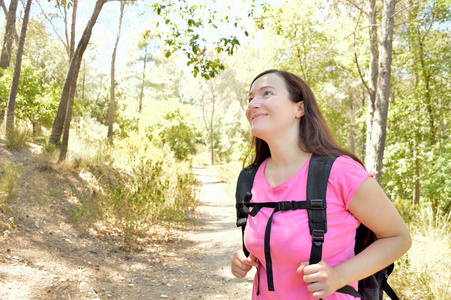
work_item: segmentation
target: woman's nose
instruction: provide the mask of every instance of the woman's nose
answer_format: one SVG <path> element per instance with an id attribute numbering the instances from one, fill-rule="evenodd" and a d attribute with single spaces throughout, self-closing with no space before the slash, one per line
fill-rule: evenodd
<path id="1" fill-rule="evenodd" d="M 249 100 L 248 107 L 250 109 L 256 108 L 261 106 L 259 105 L 261 104 L 258 98 L 259 97 L 254 97 L 250 102 Z"/>

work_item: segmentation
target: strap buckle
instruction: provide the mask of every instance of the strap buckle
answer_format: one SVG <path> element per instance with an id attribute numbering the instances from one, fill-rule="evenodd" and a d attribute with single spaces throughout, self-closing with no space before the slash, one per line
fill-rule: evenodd
<path id="1" fill-rule="evenodd" d="M 311 206 L 310 209 L 318 210 L 325 209 L 326 207 L 326 201 L 322 199 L 311 199 L 310 202 L 311 203 L 310 206 Z"/>
<path id="2" fill-rule="evenodd" d="M 294 201 L 283 201 L 278 203 L 278 210 L 281 211 L 295 210 L 295 206 Z"/>
<path id="3" fill-rule="evenodd" d="M 320 246 L 324 243 L 324 239 L 325 231 L 323 230 L 313 230 L 312 233 L 312 241 L 315 246 Z"/>

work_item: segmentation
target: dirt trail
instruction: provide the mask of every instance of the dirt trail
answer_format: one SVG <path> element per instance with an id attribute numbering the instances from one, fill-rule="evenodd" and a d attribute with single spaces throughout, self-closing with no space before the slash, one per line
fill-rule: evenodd
<path id="1" fill-rule="evenodd" d="M 194 169 L 196 176 L 202 183 L 201 206 L 197 209 L 202 216 L 200 225 L 189 232 L 188 236 L 189 240 L 197 243 L 193 250 L 192 254 L 197 255 L 201 265 L 205 272 L 206 279 L 210 279 L 213 285 L 207 289 L 212 290 L 211 295 L 206 295 L 201 299 L 249 299 L 251 294 L 253 273 L 251 272 L 244 280 L 239 280 L 233 277 L 230 272 L 230 259 L 234 252 L 241 247 L 241 231 L 235 226 L 236 220 L 235 201 L 233 197 L 235 186 L 222 183 L 215 173 L 214 168 L 210 167 L 198 167 Z"/>
<path id="2" fill-rule="evenodd" d="M 243 280 L 236 279 L 230 273 L 230 259 L 234 251 L 241 246 L 240 230 L 235 227 L 234 187 L 220 182 L 213 167 L 198 167 L 193 170 L 202 184 L 201 199 L 202 205 L 196 210 L 196 224 L 185 231 L 173 231 L 168 236 L 156 235 L 150 243 L 138 252 L 123 251 L 113 242 L 100 238 L 95 228 L 91 228 L 86 232 L 82 232 L 68 221 L 69 217 L 66 208 L 54 201 L 44 205 L 27 201 L 27 195 L 19 195 L 17 201 L 23 206 L 15 209 L 15 228 L 6 236 L 0 236 L 0 300 L 33 299 L 134 299 L 250 299 L 253 273 Z M 28 176 L 33 176 L 34 169 L 30 166 Z"/>

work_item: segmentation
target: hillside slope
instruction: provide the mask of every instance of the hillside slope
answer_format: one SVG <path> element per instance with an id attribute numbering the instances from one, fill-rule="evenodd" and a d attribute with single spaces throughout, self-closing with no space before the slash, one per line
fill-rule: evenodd
<path id="1" fill-rule="evenodd" d="M 27 150 L 8 150 L 0 140 L 0 165 L 22 164 L 21 174 L 17 183 L 16 196 L 10 204 L 10 209 L 5 209 L 0 214 L 0 299 L 193 299 L 245 299 L 250 297 L 251 276 L 244 280 L 234 279 L 229 270 L 230 257 L 240 246 L 240 231 L 234 227 L 234 204 L 226 185 L 215 179 L 214 170 L 207 168 L 197 169 L 199 179 L 203 181 L 201 205 L 188 225 L 181 229 L 156 226 L 150 238 L 140 240 L 134 251 L 125 250 L 119 238 L 99 224 L 83 226 L 74 221 L 73 207 L 81 200 L 95 196 L 96 188 L 93 183 L 100 175 L 66 165 L 49 164 L 43 159 L 38 146 L 31 144 Z"/>

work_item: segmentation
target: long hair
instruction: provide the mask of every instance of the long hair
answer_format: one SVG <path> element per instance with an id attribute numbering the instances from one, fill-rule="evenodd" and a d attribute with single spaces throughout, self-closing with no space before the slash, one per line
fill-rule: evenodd
<path id="1" fill-rule="evenodd" d="M 251 85 L 259 78 L 267 74 L 274 73 L 283 79 L 291 101 L 297 103 L 303 100 L 304 104 L 304 115 L 300 118 L 299 132 L 299 136 L 298 140 L 300 149 L 306 152 L 319 155 L 336 156 L 347 155 L 363 165 L 362 161 L 352 153 L 341 148 L 337 143 L 332 135 L 326 122 L 320 110 L 314 95 L 309 86 L 299 77 L 289 72 L 272 69 L 261 73 L 252 81 Z M 252 141 L 252 147 L 255 152 L 252 164 L 260 164 L 271 155 L 268 144 L 262 139 L 253 136 Z"/>

